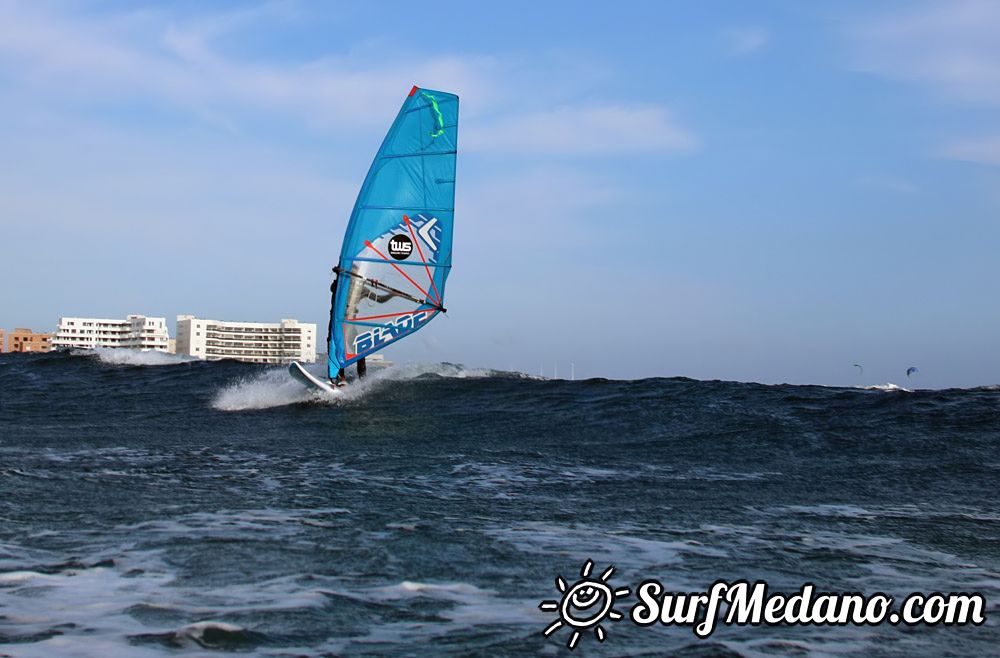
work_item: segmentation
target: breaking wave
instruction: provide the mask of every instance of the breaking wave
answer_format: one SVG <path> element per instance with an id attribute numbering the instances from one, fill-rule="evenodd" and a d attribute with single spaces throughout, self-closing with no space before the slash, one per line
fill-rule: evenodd
<path id="1" fill-rule="evenodd" d="M 873 385 L 861 387 L 864 390 L 875 390 L 889 392 L 905 392 L 909 393 L 913 391 L 890 382 L 882 385 Z"/>
<path id="2" fill-rule="evenodd" d="M 246 650 L 264 642 L 267 638 L 264 634 L 248 630 L 237 625 L 214 621 L 203 621 L 187 625 L 177 630 L 163 633 L 149 633 L 130 636 L 133 643 L 144 643 L 159 644 L 169 648 L 182 649 L 210 649 L 226 651 L 235 651 Z"/>
<path id="3" fill-rule="evenodd" d="M 95 357 L 104 363 L 112 365 L 137 366 L 161 366 L 172 365 L 198 360 L 186 355 L 173 354 L 152 350 L 144 350 L 132 348 L 109 348 L 99 347 L 94 349 L 75 349 L 70 352 L 75 356 L 82 356 Z"/>
<path id="4" fill-rule="evenodd" d="M 459 364 L 443 363 L 416 363 L 395 365 L 384 367 L 370 366 L 368 376 L 363 380 L 352 380 L 350 385 L 338 389 L 333 395 L 309 390 L 293 378 L 284 366 L 270 369 L 238 379 L 224 387 L 212 400 L 212 407 L 221 411 L 238 411 L 253 410 L 307 403 L 344 404 L 363 399 L 373 391 L 383 387 L 388 383 L 418 379 L 422 377 L 435 377 L 453 379 L 484 379 L 488 378 L 537 379 L 528 375 L 485 368 L 468 368 Z M 321 379 L 327 378 L 321 363 L 308 366 L 309 371 Z"/>

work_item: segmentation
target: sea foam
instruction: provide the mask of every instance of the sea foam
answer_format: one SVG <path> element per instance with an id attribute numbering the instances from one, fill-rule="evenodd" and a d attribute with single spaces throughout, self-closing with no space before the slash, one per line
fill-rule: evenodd
<path id="1" fill-rule="evenodd" d="M 354 402 L 363 399 L 373 391 L 391 382 L 410 380 L 426 376 L 462 379 L 476 379 L 496 377 L 531 378 L 526 375 L 483 368 L 468 368 L 459 364 L 441 363 L 415 363 L 380 367 L 372 367 L 364 380 L 354 380 L 348 386 L 337 389 L 334 394 L 310 391 L 292 377 L 284 366 L 270 369 L 250 376 L 240 378 L 224 387 L 212 401 L 212 408 L 222 411 L 239 411 L 263 409 L 310 402 L 336 405 Z M 309 366 L 308 370 L 322 380 L 327 376 L 318 364 Z"/>
<path id="2" fill-rule="evenodd" d="M 94 349 L 82 350 L 73 350 L 71 354 L 83 356 L 93 356 L 105 363 L 112 365 L 135 366 L 161 366 L 178 364 L 196 360 L 195 358 L 187 355 L 173 354 L 152 350 L 144 350 L 132 348 L 111 348 L 99 347 Z"/>
<path id="3" fill-rule="evenodd" d="M 314 399 L 314 395 L 300 383 L 294 380 L 284 368 L 275 368 L 253 375 L 240 378 L 223 388 L 215 397 L 211 407 L 221 411 L 238 411 L 268 408 L 308 402 Z"/>
<path id="4" fill-rule="evenodd" d="M 861 387 L 865 390 L 875 390 L 887 392 L 911 392 L 913 391 L 890 382 L 882 385 L 873 385 Z"/>

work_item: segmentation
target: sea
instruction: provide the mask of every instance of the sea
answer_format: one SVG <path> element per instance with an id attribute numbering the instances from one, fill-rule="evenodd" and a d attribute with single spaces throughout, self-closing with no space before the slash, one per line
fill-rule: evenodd
<path id="1" fill-rule="evenodd" d="M 377 370 L 331 400 L 312 396 L 277 366 L 195 361 L 158 353 L 100 349 L 96 352 L 0 355 L 0 656 L 32 658 L 138 656 L 607 656 L 1000 656 L 1000 387 L 913 391 L 889 384 L 864 388 L 753 384 L 680 378 L 556 380 L 450 364 L 403 364 Z M 651 579 L 678 593 L 706 591 L 715 581 L 765 581 L 773 591 L 793 592 L 810 582 L 820 591 L 904 596 L 912 592 L 975 592 L 985 599 L 985 623 L 977 625 L 724 625 L 702 640 L 690 627 L 631 623 L 637 585 Z M 570 625 L 542 634 L 562 614 L 542 607 L 588 570 L 604 576 L 609 584 L 633 591 L 613 601 L 622 619 L 604 619 L 602 642 L 589 627 L 570 650 Z"/>

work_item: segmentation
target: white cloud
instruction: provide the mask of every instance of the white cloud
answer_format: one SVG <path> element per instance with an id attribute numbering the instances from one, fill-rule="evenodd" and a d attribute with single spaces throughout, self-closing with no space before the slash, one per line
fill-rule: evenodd
<path id="1" fill-rule="evenodd" d="M 859 70 L 894 79 L 918 84 L 943 97 L 958 101 L 994 105 L 1000 104 L 1000 3 L 981 0 L 956 0 L 919 5 L 876 20 L 870 20 L 851 31 L 854 65 Z"/>
<path id="2" fill-rule="evenodd" d="M 954 141 L 946 145 L 942 150 L 941 155 L 948 159 L 963 161 L 995 166 L 1000 166 L 1000 135 L 995 135 L 980 138 Z"/>
<path id="3" fill-rule="evenodd" d="M 186 26 L 171 21 L 167 16 L 151 12 L 140 12 L 99 20 L 71 17 L 14 4 L 0 4 L 0 66 L 31 91 L 91 101 L 138 97 L 155 99 L 193 110 L 205 116 L 217 116 L 226 112 L 251 109 L 283 112 L 319 125 L 386 121 L 411 83 L 433 80 L 435 84 L 482 98 L 489 98 L 492 58 L 437 56 L 416 61 L 357 61 L 349 55 L 296 63 L 252 62 L 225 56 L 214 49 L 211 39 L 270 15 L 265 11 L 222 14 Z M 370 112 L 359 108 L 379 108 Z"/>
<path id="4" fill-rule="evenodd" d="M 314 128 L 342 130 L 344 125 L 385 125 L 412 82 L 455 91 L 464 98 L 462 147 L 503 151 L 523 150 L 577 154 L 680 151 L 694 148 L 697 139 L 677 125 L 662 106 L 622 103 L 615 105 L 565 106 L 543 112 L 537 109 L 566 103 L 564 92 L 547 89 L 535 63 L 470 54 L 437 54 L 416 58 L 397 52 L 377 55 L 346 53 L 298 62 L 255 61 L 223 53 L 215 43 L 222 35 L 282 16 L 283 4 L 206 16 L 181 23 L 162 13 L 147 11 L 97 19 L 66 15 L 23 5 L 0 3 L 0 68 L 33 96 L 88 103 L 141 99 L 187 110 L 214 124 L 233 129 L 246 112 L 281 113 Z M 536 108 L 512 107 L 500 100 L 513 96 L 507 80 L 539 87 L 527 96 L 536 101 Z M 572 66 L 557 61 L 548 78 L 573 76 Z"/>
<path id="5" fill-rule="evenodd" d="M 765 46 L 770 38 L 769 30 L 758 26 L 729 27 L 721 31 L 720 35 L 728 52 L 735 56 L 744 56 L 756 52 Z"/>
<path id="6" fill-rule="evenodd" d="M 472 124 L 463 137 L 463 146 L 470 149 L 530 153 L 534 154 L 539 152 L 576 155 L 595 154 L 677 152 L 692 151 L 699 143 L 693 134 L 678 126 L 663 107 L 636 105 L 592 105 L 588 106 L 566 106 L 547 111 L 529 112 L 510 112 L 496 122 L 484 125 Z"/>
<path id="7" fill-rule="evenodd" d="M 991 107 L 1000 106 L 1000 3 L 983 0 L 954 0 L 946 2 L 933 2 L 907 8 L 901 12 L 865 22 L 851 31 L 854 65 L 858 70 L 915 85 L 934 97 L 966 105 Z M 941 157 L 990 165 L 1000 165 L 1000 137 L 985 136 L 976 139 L 954 140 L 937 150 Z"/>

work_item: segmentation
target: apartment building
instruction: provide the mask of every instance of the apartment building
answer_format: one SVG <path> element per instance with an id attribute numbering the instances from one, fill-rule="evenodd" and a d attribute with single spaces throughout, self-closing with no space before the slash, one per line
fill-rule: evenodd
<path id="1" fill-rule="evenodd" d="M 123 319 L 68 317 L 60 317 L 58 328 L 52 340 L 52 348 L 72 348 L 91 349 L 100 347 L 146 349 L 167 352 L 169 337 L 165 318 L 148 317 L 141 315 L 130 315 Z"/>
<path id="2" fill-rule="evenodd" d="M 187 315 L 178 315 L 176 326 L 176 353 L 208 360 L 232 359 L 258 363 L 287 363 L 292 361 L 311 362 L 316 361 L 316 324 L 300 323 L 294 319 L 284 319 L 276 323 L 238 322 L 205 319 Z"/>
<path id="3" fill-rule="evenodd" d="M 36 333 L 29 329 L 23 328 L 15 328 L 7 337 L 7 352 L 47 352 L 51 350 L 51 341 L 54 336 L 50 333 Z M 3 332 L 0 330 L 0 340 L 3 336 Z"/>

